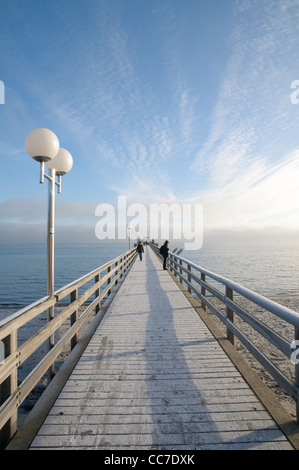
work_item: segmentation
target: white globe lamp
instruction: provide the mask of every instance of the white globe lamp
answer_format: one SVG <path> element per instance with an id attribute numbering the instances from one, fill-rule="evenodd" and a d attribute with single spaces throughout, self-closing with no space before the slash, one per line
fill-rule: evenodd
<path id="1" fill-rule="evenodd" d="M 54 158 L 57 154 L 59 150 L 59 141 L 55 133 L 48 129 L 44 128 L 38 128 L 31 131 L 27 136 L 25 142 L 25 146 L 28 153 L 32 158 L 40 162 L 46 162 Z"/>
<path id="2" fill-rule="evenodd" d="M 55 169 L 55 171 L 56 175 L 60 176 L 64 175 L 70 171 L 73 165 L 73 159 L 71 154 L 66 149 L 62 148 L 60 148 L 57 154 L 54 158 L 50 160 L 46 163 L 46 167 L 49 169 Z"/>

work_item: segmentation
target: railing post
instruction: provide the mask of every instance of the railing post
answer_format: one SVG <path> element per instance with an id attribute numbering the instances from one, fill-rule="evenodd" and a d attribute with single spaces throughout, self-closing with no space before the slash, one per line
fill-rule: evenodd
<path id="1" fill-rule="evenodd" d="M 53 363 L 50 367 L 47 373 L 47 379 L 49 383 L 53 378 L 55 375 L 55 364 Z M 55 316 L 55 310 L 54 305 L 50 307 L 49 308 L 47 312 L 47 322 L 49 323 Z M 48 351 L 50 352 L 53 347 L 54 347 L 55 343 L 55 334 L 52 334 L 48 339 Z"/>
<path id="2" fill-rule="evenodd" d="M 99 274 L 95 276 L 95 284 L 99 283 L 100 279 L 100 272 Z M 95 292 L 95 298 L 99 297 L 100 295 L 100 286 Z M 95 308 L 95 314 L 97 314 L 98 313 L 100 309 L 100 305 L 98 303 Z"/>
<path id="3" fill-rule="evenodd" d="M 128 260 L 129 254 L 126 253 L 124 257 L 124 263 L 123 270 L 124 274 L 126 273 L 128 265 Z"/>
<path id="4" fill-rule="evenodd" d="M 232 324 L 234 321 L 234 314 L 232 310 L 227 306 L 226 309 L 226 317 Z M 227 339 L 232 343 L 230 344 L 234 345 L 234 336 L 233 332 L 228 329 L 228 326 L 227 329 Z M 226 297 L 232 301 L 233 301 L 233 289 L 230 288 L 226 286 Z"/>
<path id="5" fill-rule="evenodd" d="M 191 267 L 188 263 L 187 267 L 188 271 L 192 272 L 191 271 Z M 191 284 L 191 277 L 188 273 L 188 280 Z M 188 284 L 188 291 L 191 295 L 191 288 Z"/>
<path id="6" fill-rule="evenodd" d="M 14 393 L 16 392 L 18 385 L 18 371 L 17 366 L 10 376 L 0 384 L 0 406 Z M 18 413 L 18 409 L 16 408 L 15 412 L 0 431 L 0 449 L 4 449 L 17 430 Z M 10 335 L 2 340 L 4 345 L 4 358 L 8 357 L 16 351 L 17 347 L 17 330 Z"/>
<path id="7" fill-rule="evenodd" d="M 179 261 L 180 267 L 180 280 L 181 284 L 183 284 L 182 279 L 182 260 Z"/>
<path id="8" fill-rule="evenodd" d="M 108 286 L 111 282 L 111 277 L 109 277 L 107 281 Z M 108 274 L 111 270 L 111 266 L 109 266 L 107 270 Z M 107 294 L 109 296 L 111 293 L 111 289 L 110 289 Z"/>
<path id="9" fill-rule="evenodd" d="M 201 285 L 201 293 L 202 297 L 205 297 L 206 295 L 206 291 L 205 287 Z M 206 277 L 204 273 L 201 272 L 201 279 L 204 283 L 206 281 Z M 203 301 L 202 299 L 201 303 L 201 307 L 205 312 L 206 310 L 206 305 Z"/>
<path id="10" fill-rule="evenodd" d="M 298 386 L 299 386 L 299 365 L 298 361 L 296 361 L 295 366 L 295 385 Z M 296 420 L 299 425 L 299 398 L 297 394 L 296 399 Z M 299 340 L 299 329 L 295 328 L 295 339 L 296 343 L 294 344 L 299 344 L 297 343 Z"/>
<path id="11" fill-rule="evenodd" d="M 72 313 L 70 318 L 71 322 L 71 327 L 78 319 L 78 309 Z M 78 289 L 75 289 L 70 295 L 70 299 L 71 303 L 77 300 L 78 298 Z M 71 342 L 71 349 L 73 349 L 77 343 L 78 341 L 78 332 L 72 337 Z"/>
<path id="12" fill-rule="evenodd" d="M 116 277 L 118 273 L 118 269 L 116 269 L 115 273 L 115 277 Z M 115 267 L 119 266 L 118 265 L 118 261 L 115 262 Z M 115 287 L 118 283 L 118 280 L 115 281 Z"/>
<path id="13" fill-rule="evenodd" d="M 54 237 L 55 229 L 54 231 L 55 196 L 55 169 L 51 169 L 50 172 L 51 173 L 49 189 L 48 208 L 47 251 L 47 295 L 50 297 L 54 295 Z M 47 318 L 47 322 L 50 322 L 55 317 L 55 313 L 54 304 L 48 309 Z M 54 362 L 50 367 L 47 374 L 49 383 L 55 375 L 55 367 Z M 48 340 L 48 351 L 51 351 L 55 344 L 55 336 L 53 333 Z"/>

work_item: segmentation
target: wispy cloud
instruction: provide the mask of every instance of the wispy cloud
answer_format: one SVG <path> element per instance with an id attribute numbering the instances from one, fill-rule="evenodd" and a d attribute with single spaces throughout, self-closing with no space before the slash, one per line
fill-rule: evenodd
<path id="1" fill-rule="evenodd" d="M 157 194 L 158 189 L 166 194 L 170 191 L 171 184 L 168 179 L 171 167 L 175 167 L 177 157 L 188 159 L 196 145 L 197 126 L 196 121 L 195 99 L 190 90 L 187 76 L 184 72 L 180 39 L 171 5 L 164 6 L 165 14 L 157 23 L 148 19 L 147 27 L 153 29 L 148 48 L 155 45 L 161 54 L 164 63 L 159 63 L 157 71 L 149 69 L 150 75 L 146 75 L 142 68 L 142 62 L 149 61 L 152 56 L 149 50 L 144 51 L 144 45 L 139 44 L 124 23 L 122 17 L 123 11 L 110 4 L 108 9 L 100 10 L 90 1 L 92 21 L 87 40 L 81 30 L 76 38 L 71 27 L 65 36 L 61 52 L 65 56 L 65 50 L 71 50 L 73 55 L 80 57 L 80 67 L 69 67 L 68 56 L 63 64 L 57 64 L 56 76 L 61 78 L 55 81 L 55 89 L 52 85 L 50 77 L 46 79 L 48 94 L 44 93 L 45 82 L 35 78 L 32 85 L 44 107 L 82 148 L 82 157 L 101 178 L 101 183 L 121 194 L 135 190 L 136 197 L 141 194 Z M 153 78 L 157 72 L 157 83 Z M 163 86 L 158 82 L 163 78 Z M 160 41 L 155 43 L 157 35 Z"/>
<path id="2" fill-rule="evenodd" d="M 214 183 L 223 184 L 228 182 L 237 175 L 245 172 L 252 159 L 273 157 L 277 159 L 285 157 L 279 153 L 278 139 L 286 139 L 290 128 L 294 129 L 295 124 L 289 100 L 287 77 L 297 73 L 294 64 L 294 22 L 292 6 L 293 2 L 278 3 L 270 0 L 263 2 L 239 2 L 236 12 L 236 23 L 231 40 L 231 55 L 227 64 L 226 72 L 220 86 L 217 101 L 212 114 L 212 122 L 209 134 L 191 168 L 199 170 L 208 169 L 210 178 Z M 289 143 L 288 151 L 292 150 L 294 141 Z M 298 8 L 295 13 L 298 20 Z M 251 21 L 247 22 L 250 14 Z M 290 48 L 290 39 L 293 47 Z"/>
<path id="3" fill-rule="evenodd" d="M 299 229 L 299 190 L 298 186 L 299 174 L 299 151 L 297 150 L 286 156 L 282 161 L 271 167 L 263 162 L 254 162 L 242 175 L 226 185 L 221 187 L 207 190 L 199 196 L 195 194 L 193 201 L 199 200 L 204 204 L 205 224 L 206 229 L 227 228 L 252 228 L 279 227 L 285 229 Z"/>
<path id="4" fill-rule="evenodd" d="M 278 224 L 298 227 L 298 186 L 295 181 L 299 178 L 298 153 L 296 149 L 299 142 L 294 139 L 298 118 L 298 109 L 290 105 L 289 94 L 289 86 L 292 76 L 296 76 L 294 41 L 299 42 L 293 35 L 298 29 L 299 12 L 293 1 L 280 3 L 270 0 L 265 2 L 239 1 L 235 13 L 236 24 L 231 37 L 231 53 L 212 114 L 209 134 L 193 162 L 191 168 L 208 181 L 208 189 L 199 195 L 205 202 L 206 224 L 212 226 L 259 226 Z"/>
<path id="5" fill-rule="evenodd" d="M 3 54 L 7 68 L 14 71 L 14 81 L 7 84 L 7 113 L 2 121 L 12 134 L 2 140 L 0 151 L 5 158 L 19 159 L 27 128 L 43 126 L 53 128 L 63 145 L 74 154 L 74 166 L 72 173 L 78 188 L 73 206 L 57 202 L 57 223 L 73 224 L 76 212 L 81 222 L 88 224 L 92 206 L 79 204 L 81 190 L 85 200 L 94 199 L 97 190 L 101 201 L 107 196 L 115 200 L 117 195 L 126 195 L 130 201 L 159 202 L 192 200 L 204 203 L 206 220 L 210 226 L 247 224 L 270 223 L 275 220 L 289 220 L 289 208 L 295 208 L 298 197 L 295 181 L 298 169 L 292 156 L 298 144 L 298 108 L 290 103 L 290 83 L 298 78 L 297 53 L 299 46 L 299 17 L 297 0 L 239 0 L 234 3 L 231 34 L 218 57 L 209 56 L 209 49 L 218 51 L 220 37 L 227 37 L 229 27 L 223 23 L 223 36 L 216 31 L 215 24 L 220 25 L 218 12 L 194 2 L 183 8 L 179 2 L 137 2 L 134 6 L 108 0 L 79 2 L 55 0 L 46 22 L 37 22 L 34 31 L 31 7 L 15 0 L 22 30 L 15 37 L 5 28 L 1 29 L 0 36 L 9 47 Z M 12 223 L 41 221 L 45 215 L 40 201 L 30 200 L 23 183 L 23 203 L 11 198 L 0 206 L 0 220 Z M 46 7 L 37 4 L 34 19 L 44 17 Z M 212 28 L 206 28 L 203 17 L 207 10 Z M 4 15 L 8 25 L 13 17 L 13 8 Z M 88 196 L 91 184 L 97 188 L 92 197 Z M 214 62 L 221 63 L 213 78 Z M 284 188 L 288 196 L 283 193 L 278 197 L 278 187 Z M 288 187 L 279 180 L 292 182 Z M 20 47 L 21 37 L 27 46 Z M 9 104 L 10 90 L 13 105 Z M 205 76 L 206 66 L 211 71 Z M 221 68 L 226 58 L 225 70 Z M 19 78 L 16 71 L 23 71 Z"/>

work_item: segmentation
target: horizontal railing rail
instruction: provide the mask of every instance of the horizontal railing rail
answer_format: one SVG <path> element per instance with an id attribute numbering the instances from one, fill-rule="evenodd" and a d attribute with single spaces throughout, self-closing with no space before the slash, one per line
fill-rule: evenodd
<path id="1" fill-rule="evenodd" d="M 231 280 L 210 271 L 182 257 L 169 253 L 167 260 L 167 265 L 170 270 L 189 291 L 201 300 L 201 305 L 204 310 L 209 309 L 225 325 L 227 338 L 233 345 L 235 336 L 269 373 L 284 390 L 295 401 L 297 421 L 299 424 L 299 350 L 298 359 L 291 362 L 292 357 L 296 358 L 296 353 L 299 343 L 299 313 L 267 298 Z M 248 336 L 240 328 L 235 325 L 235 315 L 244 322 L 287 357 L 294 368 L 293 380 L 285 375 Z M 269 325 L 261 321 L 246 309 L 239 305 L 242 298 L 261 308 L 294 327 L 294 340 L 290 342 L 272 329 Z M 161 257 L 158 246 L 151 244 L 152 249 Z M 212 301 L 217 298 L 218 304 Z M 219 305 L 223 307 L 221 312 Z"/>
<path id="2" fill-rule="evenodd" d="M 110 294 L 112 289 L 131 266 L 137 255 L 136 247 L 71 283 L 56 291 L 52 297 L 45 297 L 11 315 L 0 322 L 0 340 L 4 346 L 4 358 L 0 363 L 0 448 L 4 448 L 17 430 L 18 424 L 18 409 L 25 399 L 45 374 L 51 370 L 52 376 L 56 360 L 66 348 L 73 349 L 79 339 L 78 332 L 91 316 L 99 312 L 101 303 Z M 21 382 L 19 373 L 20 366 L 54 335 L 58 334 L 60 326 L 64 325 L 69 322 L 55 344 L 51 343 L 51 346 L 38 363 Z M 46 320 L 42 322 L 42 327 L 19 345 L 18 333 L 22 327 L 27 326 L 30 321 L 35 320 L 51 308 L 55 308 L 55 316 L 50 321 Z M 84 291 L 79 293 L 79 289 Z M 67 295 L 70 299 L 66 300 Z"/>

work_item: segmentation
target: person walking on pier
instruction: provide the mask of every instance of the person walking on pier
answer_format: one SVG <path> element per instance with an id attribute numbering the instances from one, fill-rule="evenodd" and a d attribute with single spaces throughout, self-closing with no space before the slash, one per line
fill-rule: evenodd
<path id="1" fill-rule="evenodd" d="M 141 241 L 139 241 L 137 247 L 137 251 L 139 254 L 140 261 L 142 261 L 142 253 L 144 253 L 144 249 L 143 245 Z"/>
<path id="2" fill-rule="evenodd" d="M 164 260 L 163 263 L 163 269 L 166 270 L 166 262 L 168 255 L 169 250 L 168 245 L 169 243 L 167 239 L 163 244 L 160 249 L 160 253 L 162 254 Z"/>

